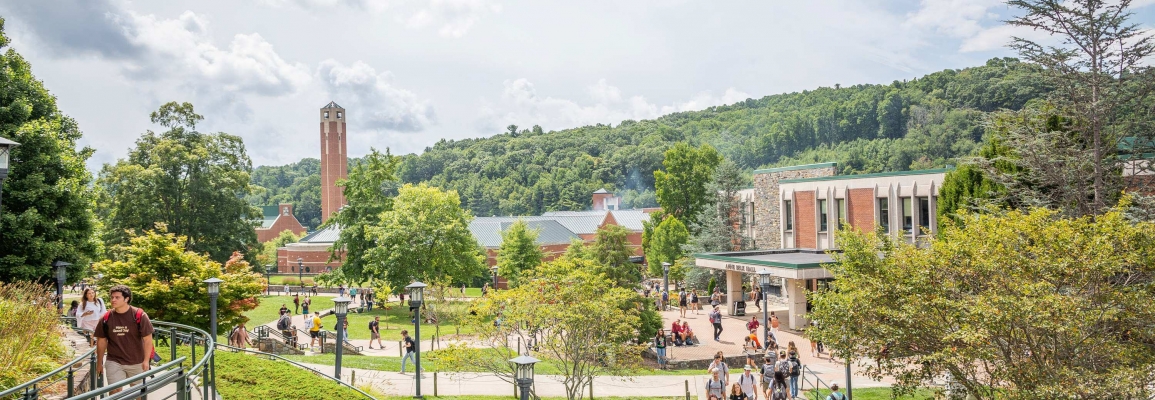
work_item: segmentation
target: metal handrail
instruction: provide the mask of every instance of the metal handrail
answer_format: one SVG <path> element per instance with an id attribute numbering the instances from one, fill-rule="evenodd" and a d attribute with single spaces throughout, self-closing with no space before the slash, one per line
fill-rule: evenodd
<path id="1" fill-rule="evenodd" d="M 31 387 L 31 390 L 36 391 L 35 386 L 44 381 L 66 370 L 68 370 L 77 364 L 82 362 L 87 358 L 92 358 L 97 350 L 93 348 L 88 351 L 75 358 L 54 370 L 44 374 L 27 382 L 6 390 L 0 393 L 0 398 L 4 398 L 16 394 L 21 391 Z M 68 389 L 70 394 L 72 390 L 71 387 Z"/>
<path id="2" fill-rule="evenodd" d="M 205 331 L 191 326 L 161 321 L 152 321 L 154 327 L 167 327 L 169 330 L 155 329 L 154 334 L 168 335 L 171 361 L 128 378 L 115 384 L 68 398 L 67 400 L 77 400 L 101 398 L 120 399 L 138 399 L 175 381 L 177 385 L 176 395 L 178 399 L 187 399 L 189 390 L 198 372 L 203 373 L 202 384 L 204 392 L 202 396 L 205 400 L 217 397 L 215 386 L 209 375 L 215 347 L 215 338 Z M 176 357 L 176 349 L 178 345 L 178 338 L 188 342 L 192 351 L 192 358 L 196 358 L 196 349 L 198 342 L 203 343 L 206 350 L 198 361 L 186 370 L 183 364 L 188 357 Z M 109 397 L 111 391 L 123 388 L 137 382 L 143 382 L 139 386 Z M 178 333 L 178 329 L 188 331 Z"/>
<path id="3" fill-rule="evenodd" d="M 798 388 L 801 390 L 799 391 L 804 390 L 805 384 L 810 382 L 806 377 L 807 372 L 813 376 L 815 381 L 812 385 L 813 387 L 812 393 L 813 392 L 815 396 L 815 400 L 821 400 L 821 393 L 818 391 L 822 388 L 818 385 L 825 387 L 829 392 L 830 386 L 828 385 L 818 377 L 817 373 L 811 370 L 805 365 L 803 365 L 802 370 L 802 387 Z"/>
<path id="4" fill-rule="evenodd" d="M 360 389 L 353 386 L 313 368 L 275 354 L 258 351 L 254 350 L 239 348 L 227 345 L 217 343 L 216 346 L 238 351 L 269 357 L 269 358 L 289 363 L 295 366 L 309 371 L 319 376 L 325 377 L 338 383 L 343 386 L 347 387 L 356 391 L 368 399 L 376 400 L 376 398 Z"/>

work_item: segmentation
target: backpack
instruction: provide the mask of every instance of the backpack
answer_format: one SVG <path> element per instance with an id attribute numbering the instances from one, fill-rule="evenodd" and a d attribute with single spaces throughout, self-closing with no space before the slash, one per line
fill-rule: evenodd
<path id="1" fill-rule="evenodd" d="M 284 331 L 289 329 L 290 321 L 291 320 L 284 315 L 281 316 L 283 317 L 279 319 L 277 324 L 277 328 L 280 330 Z"/>
<path id="2" fill-rule="evenodd" d="M 142 309 L 130 306 L 130 310 L 134 311 L 135 322 L 138 326 L 138 333 L 141 328 L 140 326 L 142 319 L 144 313 Z M 101 322 L 106 340 L 108 337 L 107 322 L 113 310 L 107 310 L 101 318 Z M 149 357 L 153 362 L 161 362 L 161 357 L 156 353 L 154 348 L 150 357 Z"/>
<path id="3" fill-rule="evenodd" d="M 774 376 L 773 365 L 769 363 L 764 363 L 761 368 L 762 379 L 764 383 L 769 383 L 773 382 Z"/>
<path id="4" fill-rule="evenodd" d="M 781 386 L 775 386 L 771 395 L 770 400 L 788 400 L 789 396 L 785 387 Z"/>
<path id="5" fill-rule="evenodd" d="M 845 395 L 839 392 L 834 392 L 827 396 L 826 400 L 846 400 Z M 837 395 L 837 397 L 834 396 Z"/>
<path id="6" fill-rule="evenodd" d="M 790 360 L 790 368 L 789 375 L 793 377 L 799 376 L 801 372 L 801 365 L 800 361 L 796 358 Z"/>

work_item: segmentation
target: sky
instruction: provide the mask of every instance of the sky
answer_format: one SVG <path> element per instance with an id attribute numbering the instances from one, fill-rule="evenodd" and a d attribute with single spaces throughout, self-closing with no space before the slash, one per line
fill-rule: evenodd
<path id="1" fill-rule="evenodd" d="M 502 133 L 509 124 L 555 130 L 600 123 L 612 124 L 825 86 L 882 83 L 918 77 L 935 71 L 979 65 L 993 57 L 1014 56 L 1005 46 L 1012 35 L 1042 40 L 1037 33 L 1004 25 L 1014 12 L 997 0 L 699 1 L 327 0 L 135 1 L 113 0 L 0 0 L 0 11 L 11 46 L 32 64 L 33 72 L 58 99 L 60 110 L 77 120 L 85 134 L 81 144 L 97 149 L 88 166 L 93 169 L 124 156 L 143 132 L 162 129 L 150 123 L 148 114 L 167 101 L 191 102 L 206 119 L 196 127 L 203 132 L 227 132 L 243 138 L 254 165 L 281 165 L 319 155 L 319 109 L 332 100 L 347 109 L 350 156 L 388 148 L 395 154 L 418 153 L 440 140 L 486 137 Z M 1155 25 L 1155 0 L 1135 0 L 1135 21 L 1148 30 Z"/>

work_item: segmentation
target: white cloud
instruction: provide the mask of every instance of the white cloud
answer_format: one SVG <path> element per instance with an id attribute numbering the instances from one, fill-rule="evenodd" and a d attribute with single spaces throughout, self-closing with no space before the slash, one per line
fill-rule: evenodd
<path id="1" fill-rule="evenodd" d="M 371 66 L 363 62 L 359 61 L 347 66 L 337 61 L 330 59 L 320 63 L 317 73 L 320 83 L 328 96 L 350 111 L 350 120 L 355 126 L 370 129 L 409 132 L 421 131 L 436 122 L 436 116 L 429 100 L 421 100 L 411 91 L 398 88 L 391 83 L 392 74 L 387 71 L 379 73 Z"/>
<path id="2" fill-rule="evenodd" d="M 955 37 L 969 37 L 975 35 L 983 29 L 981 22 L 994 17 L 988 10 L 1003 3 L 1001 0 L 921 0 L 919 9 L 908 15 L 907 24 L 915 27 L 932 29 L 939 33 Z"/>
<path id="3" fill-rule="evenodd" d="M 624 98 L 620 89 L 609 84 L 603 79 L 588 87 L 586 91 L 592 103 L 583 104 L 569 99 L 539 96 L 533 83 L 524 78 L 503 81 L 503 93 L 497 102 L 483 101 L 475 128 L 484 133 L 492 133 L 510 124 L 522 126 L 540 125 L 546 129 L 562 129 L 601 123 L 616 123 L 626 120 L 650 119 L 676 112 L 701 110 L 711 106 L 734 103 L 751 97 L 746 93 L 730 88 L 718 97 L 705 91 L 686 101 L 665 105 L 653 104 L 640 95 Z"/>
<path id="4" fill-rule="evenodd" d="M 466 34 L 481 18 L 501 11 L 501 6 L 492 0 L 258 0 L 264 4 L 275 7 L 282 7 L 290 4 L 307 10 L 330 9 L 336 6 L 347 6 L 377 14 L 388 14 L 408 28 L 420 29 L 435 25 L 440 36 L 458 38 Z"/>

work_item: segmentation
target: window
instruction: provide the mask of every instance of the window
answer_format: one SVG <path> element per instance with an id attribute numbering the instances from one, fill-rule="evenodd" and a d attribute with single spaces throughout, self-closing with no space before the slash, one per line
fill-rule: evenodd
<path id="1" fill-rule="evenodd" d="M 329 118 L 329 113 L 330 112 L 326 111 L 324 113 L 324 118 Z"/>
<path id="2" fill-rule="evenodd" d="M 793 227 L 793 211 L 790 200 L 783 201 L 783 208 L 785 219 L 785 231 L 792 231 Z"/>
<path id="3" fill-rule="evenodd" d="M 289 216 L 289 207 L 284 207 L 283 210 L 283 215 L 285 216 Z"/>
<path id="4" fill-rule="evenodd" d="M 819 211 L 820 215 L 819 222 L 819 231 L 824 233 L 827 229 L 828 223 L 827 204 L 827 200 L 823 199 L 824 200 L 819 200 Z"/>
<path id="5" fill-rule="evenodd" d="M 342 117 L 342 112 L 337 112 L 336 115 L 337 115 L 337 119 L 341 119 Z"/>
<path id="6" fill-rule="evenodd" d="M 890 228 L 889 224 L 890 220 L 889 211 L 889 198 L 878 198 L 879 216 L 879 224 L 883 232 L 890 233 Z"/>
<path id="7" fill-rule="evenodd" d="M 902 229 L 906 232 L 910 233 L 913 227 L 912 212 L 912 199 L 909 197 L 903 197 L 902 200 L 902 211 L 903 215 L 902 224 Z"/>
<path id="8" fill-rule="evenodd" d="M 931 212 L 929 204 L 929 197 L 918 197 L 920 217 L 919 215 L 919 224 L 921 228 L 925 228 L 929 229 L 930 225 L 930 214 Z"/>
<path id="9" fill-rule="evenodd" d="M 846 199 L 836 199 L 836 209 L 837 225 L 838 229 L 842 229 L 846 223 Z"/>

